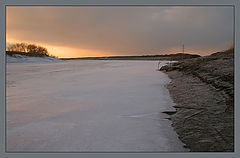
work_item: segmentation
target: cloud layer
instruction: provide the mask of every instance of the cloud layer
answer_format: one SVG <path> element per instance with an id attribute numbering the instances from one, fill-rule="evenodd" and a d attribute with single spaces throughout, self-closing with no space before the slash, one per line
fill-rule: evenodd
<path id="1" fill-rule="evenodd" d="M 181 46 L 184 42 L 186 46 L 186 51 L 200 53 L 204 55 L 224 49 L 230 45 L 233 40 L 233 7 L 75 7 L 19 7 L 9 6 L 7 9 L 7 39 L 11 40 L 28 41 L 38 43 L 43 43 L 50 45 L 98 51 L 105 52 L 103 51 L 127 55 L 157 54 L 174 53 L 181 50 Z"/>

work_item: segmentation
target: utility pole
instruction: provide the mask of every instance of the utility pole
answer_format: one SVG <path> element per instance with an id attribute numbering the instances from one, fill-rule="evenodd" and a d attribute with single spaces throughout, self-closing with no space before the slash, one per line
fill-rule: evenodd
<path id="1" fill-rule="evenodd" d="M 184 52 L 184 45 L 183 43 L 182 52 L 183 54 Z"/>

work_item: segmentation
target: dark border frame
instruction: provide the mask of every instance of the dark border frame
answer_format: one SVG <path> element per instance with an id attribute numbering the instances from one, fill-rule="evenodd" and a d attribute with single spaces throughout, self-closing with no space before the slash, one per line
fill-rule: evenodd
<path id="1" fill-rule="evenodd" d="M 0 33 L 5 35 L 0 37 L 0 92 L 0 100 L 2 100 L 0 117 L 0 127 L 5 130 L 0 130 L 0 156 L 7 157 L 46 157 L 67 157 L 80 157 L 78 156 L 97 157 L 101 156 L 105 157 L 109 156 L 124 157 L 122 156 L 133 157 L 137 156 L 140 157 L 157 157 L 161 156 L 168 157 L 203 157 L 201 156 L 210 157 L 240 157 L 239 148 L 239 119 L 237 114 L 239 114 L 239 108 L 235 105 L 239 105 L 239 98 L 236 96 L 239 95 L 239 85 L 235 84 L 239 82 L 239 69 L 237 69 L 239 59 L 240 56 L 239 49 L 239 31 L 235 29 L 235 28 L 239 28 L 239 20 L 237 18 L 239 14 L 240 10 L 239 11 L 240 4 L 239 0 L 180 0 L 182 1 L 174 0 L 151 0 L 147 1 L 141 0 L 79 0 L 40 0 L 42 1 L 34 0 L 5 0 L 2 2 L 1 0 L 0 7 L 1 13 L 0 20 L 1 26 Z M 204 6 L 230 6 L 234 7 L 234 40 L 235 52 L 234 56 L 235 58 L 235 69 L 234 67 L 235 79 L 234 81 L 235 85 L 234 95 L 235 117 L 235 149 L 233 153 L 205 152 L 183 153 L 152 152 L 145 152 L 137 153 L 133 152 L 129 153 L 125 152 L 118 153 L 114 152 L 113 153 L 105 152 L 52 152 L 43 152 L 39 153 L 35 152 L 6 152 L 5 147 L 6 143 L 6 128 L 5 128 L 6 122 L 6 89 L 5 85 L 6 81 L 6 58 L 5 53 L 6 43 L 6 6 L 126 6 L 132 6 L 130 7 L 139 6 Z"/>

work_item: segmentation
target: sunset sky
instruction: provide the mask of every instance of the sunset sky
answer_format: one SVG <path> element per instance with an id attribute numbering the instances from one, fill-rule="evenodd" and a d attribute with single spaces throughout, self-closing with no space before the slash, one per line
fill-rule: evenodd
<path id="1" fill-rule="evenodd" d="M 50 53 L 59 57 L 75 57 L 98 56 L 127 55 L 167 54 L 182 52 L 182 44 L 185 44 L 185 49 L 186 53 L 191 53 L 203 55 L 207 55 L 217 51 L 225 50 L 232 44 L 233 38 L 233 7 L 173 7 L 165 6 L 153 7 L 147 6 L 143 7 L 125 6 L 118 7 L 108 6 L 103 7 L 97 6 L 92 7 L 80 6 L 45 6 L 39 7 L 35 6 L 7 6 L 6 11 L 6 30 L 7 44 L 11 43 L 20 42 L 34 43 L 46 47 Z"/>

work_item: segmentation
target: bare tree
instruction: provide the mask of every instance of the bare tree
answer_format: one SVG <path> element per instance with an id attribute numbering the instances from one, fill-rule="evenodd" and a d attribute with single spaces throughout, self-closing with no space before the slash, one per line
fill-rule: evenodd
<path id="1" fill-rule="evenodd" d="M 17 44 L 12 44 L 7 47 L 7 51 L 12 52 L 16 52 L 14 53 L 18 52 L 18 53 L 30 56 L 53 56 L 51 55 L 50 55 L 47 49 L 41 46 L 38 46 L 34 44 L 20 43 L 15 43 Z M 53 57 L 55 57 L 54 55 Z"/>
<path id="2" fill-rule="evenodd" d="M 27 47 L 27 53 L 33 53 L 33 54 L 37 52 L 37 46 L 33 44 L 29 44 Z"/>

